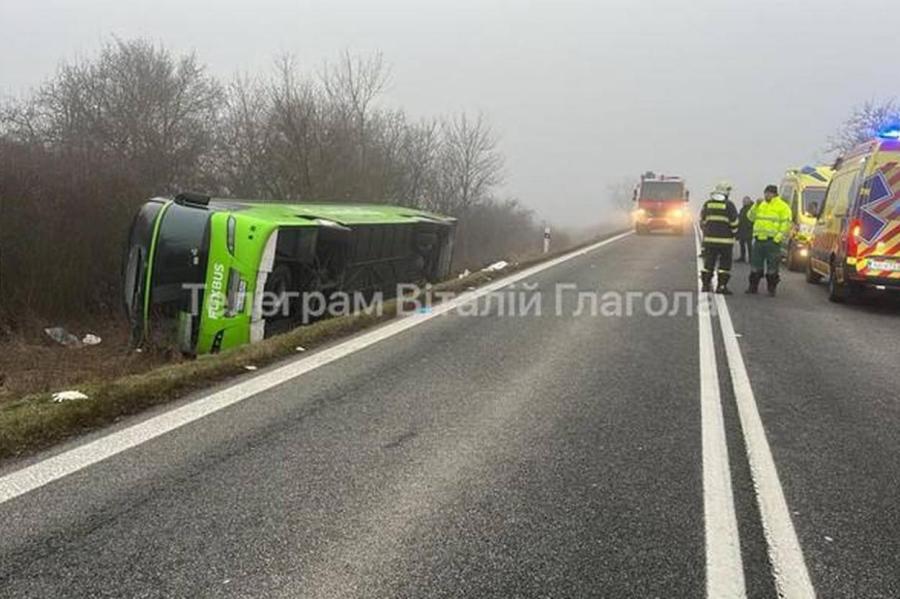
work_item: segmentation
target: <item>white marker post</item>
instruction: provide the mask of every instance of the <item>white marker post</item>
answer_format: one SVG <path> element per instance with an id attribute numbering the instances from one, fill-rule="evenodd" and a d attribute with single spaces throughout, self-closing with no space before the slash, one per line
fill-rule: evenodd
<path id="1" fill-rule="evenodd" d="M 550 247 L 551 235 L 551 231 L 549 226 L 544 228 L 543 251 L 544 255 L 545 254 L 549 253 Z"/>

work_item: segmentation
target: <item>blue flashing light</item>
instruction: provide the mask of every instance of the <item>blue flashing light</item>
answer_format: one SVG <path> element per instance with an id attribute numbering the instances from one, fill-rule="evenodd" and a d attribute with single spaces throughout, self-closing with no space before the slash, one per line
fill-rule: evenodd
<path id="1" fill-rule="evenodd" d="M 895 126 L 883 130 L 879 132 L 878 137 L 885 139 L 889 139 L 900 140 L 900 126 Z"/>

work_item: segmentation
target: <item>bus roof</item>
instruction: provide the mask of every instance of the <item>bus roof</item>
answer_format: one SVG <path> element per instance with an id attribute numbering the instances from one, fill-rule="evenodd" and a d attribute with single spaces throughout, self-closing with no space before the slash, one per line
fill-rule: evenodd
<path id="1" fill-rule="evenodd" d="M 247 200 L 214 198 L 209 201 L 208 208 L 214 211 L 235 212 L 284 226 L 322 225 L 324 220 L 347 226 L 370 224 L 396 224 L 429 222 L 437 224 L 448 225 L 455 223 L 456 219 L 417 209 L 403 206 L 359 203 L 298 203 L 260 202 Z"/>

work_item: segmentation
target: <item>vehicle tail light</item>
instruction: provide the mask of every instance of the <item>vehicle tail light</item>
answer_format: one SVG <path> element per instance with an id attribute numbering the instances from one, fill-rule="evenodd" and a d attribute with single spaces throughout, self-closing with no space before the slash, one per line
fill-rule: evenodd
<path id="1" fill-rule="evenodd" d="M 859 241 L 861 237 L 861 231 L 862 225 L 860 219 L 855 219 L 850 224 L 848 229 L 847 244 L 847 253 L 848 257 L 857 257 L 859 249 Z"/>

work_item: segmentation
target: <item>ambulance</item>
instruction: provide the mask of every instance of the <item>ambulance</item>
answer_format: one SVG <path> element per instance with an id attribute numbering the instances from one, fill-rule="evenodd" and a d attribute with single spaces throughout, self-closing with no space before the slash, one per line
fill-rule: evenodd
<path id="1" fill-rule="evenodd" d="M 806 272 L 807 281 L 814 284 L 827 277 L 829 297 L 832 301 L 841 302 L 851 298 L 865 289 L 900 290 L 900 127 L 891 127 L 874 139 L 855 148 L 838 160 L 822 206 L 818 211 Z"/>
<path id="2" fill-rule="evenodd" d="M 802 271 L 808 258 L 811 239 L 819 207 L 823 204 L 827 187 L 833 175 L 831 166 L 806 166 L 802 168 L 788 170 L 785 174 L 780 187 L 780 196 L 790 205 L 792 212 L 792 226 L 785 244 L 785 258 L 789 270 Z"/>
<path id="3" fill-rule="evenodd" d="M 651 171 L 641 176 L 641 182 L 634 188 L 633 198 L 636 208 L 632 214 L 635 232 L 640 235 L 655 230 L 663 229 L 682 234 L 688 229 L 690 221 L 687 206 L 689 195 L 683 178 L 676 176 L 657 175 Z"/>

